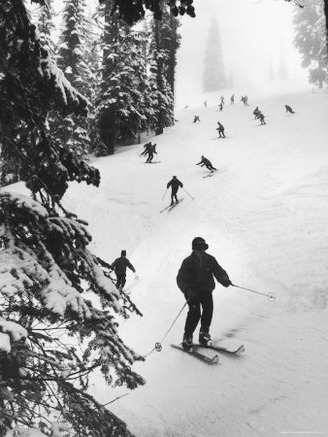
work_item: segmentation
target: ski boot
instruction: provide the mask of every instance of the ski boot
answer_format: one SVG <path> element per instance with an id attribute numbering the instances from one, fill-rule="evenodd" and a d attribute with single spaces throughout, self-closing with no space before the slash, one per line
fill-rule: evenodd
<path id="1" fill-rule="evenodd" d="M 199 344 L 203 346 L 206 346 L 211 343 L 211 338 L 209 333 L 201 330 L 199 334 Z"/>
<path id="2" fill-rule="evenodd" d="M 193 345 L 193 339 L 192 335 L 184 334 L 182 344 L 183 349 L 188 350 L 192 349 Z"/>

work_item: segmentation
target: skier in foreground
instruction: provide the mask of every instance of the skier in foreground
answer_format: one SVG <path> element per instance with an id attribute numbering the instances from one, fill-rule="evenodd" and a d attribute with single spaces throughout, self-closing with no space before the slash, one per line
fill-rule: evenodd
<path id="1" fill-rule="evenodd" d="M 121 252 L 121 256 L 114 261 L 111 265 L 111 267 L 115 272 L 117 279 L 116 286 L 121 292 L 126 282 L 126 269 L 128 268 L 134 272 L 135 273 L 137 272 L 136 271 L 134 267 L 126 257 L 126 250 L 122 250 Z"/>
<path id="2" fill-rule="evenodd" d="M 201 157 L 201 161 L 195 165 L 201 165 L 201 167 L 206 166 L 212 173 L 217 170 L 212 164 L 209 160 L 202 155 Z"/>
<path id="3" fill-rule="evenodd" d="M 182 182 L 178 180 L 176 176 L 172 176 L 174 177 L 167 183 L 167 190 L 170 186 L 172 190 L 171 193 L 171 206 L 175 204 L 173 203 L 178 203 L 177 193 L 180 186 L 182 189 L 183 185 Z"/>
<path id="4" fill-rule="evenodd" d="M 193 345 L 193 334 L 200 320 L 201 322 L 199 337 L 199 343 L 206 346 L 211 339 L 209 332 L 213 314 L 213 300 L 212 293 L 215 287 L 214 276 L 219 283 L 226 287 L 232 284 L 226 271 L 221 267 L 213 256 L 206 253 L 208 246 L 203 238 L 197 237 L 192 240 L 192 254 L 183 261 L 177 276 L 177 283 L 179 288 L 183 292 L 188 303 L 189 309 L 185 324 L 182 346 L 185 350 L 190 350 Z"/>

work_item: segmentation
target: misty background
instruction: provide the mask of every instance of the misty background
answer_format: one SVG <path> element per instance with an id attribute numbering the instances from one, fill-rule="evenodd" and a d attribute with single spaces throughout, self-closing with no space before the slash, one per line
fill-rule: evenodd
<path id="1" fill-rule="evenodd" d="M 185 16 L 180 19 L 181 46 L 178 52 L 178 62 L 176 72 L 176 106 L 183 106 L 200 101 L 207 96 L 203 92 L 204 58 L 212 20 L 216 19 L 220 35 L 223 61 L 227 77 L 232 75 L 234 84 L 232 91 L 250 95 L 265 95 L 283 90 L 290 91 L 309 88 L 307 80 L 308 70 L 302 68 L 300 55 L 293 45 L 294 29 L 292 21 L 293 13 L 296 7 L 283 1 L 269 0 L 256 1 L 252 0 L 208 0 L 204 2 L 200 0 L 195 0 L 196 18 Z M 278 74 L 282 66 L 286 74 L 283 84 Z"/>
<path id="2" fill-rule="evenodd" d="M 175 107 L 179 107 L 191 104 L 202 103 L 207 97 L 203 90 L 204 59 L 211 26 L 214 20 L 217 24 L 221 41 L 222 59 L 227 77 L 233 77 L 234 86 L 224 91 L 260 96 L 271 94 L 309 89 L 308 76 L 308 68 L 301 68 L 301 55 L 292 43 L 296 33 L 292 21 L 294 12 L 299 7 L 282 0 L 194 0 L 196 14 L 195 18 L 185 15 L 179 19 L 181 24 L 178 30 L 181 36 L 181 45 L 177 52 L 176 82 L 175 89 Z M 89 17 L 95 11 L 98 5 L 98 0 L 86 0 Z M 58 23 L 64 6 L 63 0 L 55 0 L 53 5 L 58 15 Z M 283 67 L 286 77 L 282 80 L 278 71 Z"/>

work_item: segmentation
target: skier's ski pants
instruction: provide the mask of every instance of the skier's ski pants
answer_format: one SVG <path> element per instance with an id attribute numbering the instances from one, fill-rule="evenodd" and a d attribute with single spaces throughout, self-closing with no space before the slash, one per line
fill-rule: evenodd
<path id="1" fill-rule="evenodd" d="M 126 282 L 126 273 L 121 273 L 117 274 L 116 272 L 116 275 L 117 279 L 116 286 L 118 289 L 123 289 L 124 286 Z"/>
<path id="2" fill-rule="evenodd" d="M 213 298 L 211 292 L 203 292 L 192 298 L 188 302 L 189 309 L 186 320 L 185 325 L 185 333 L 188 335 L 192 335 L 198 324 L 201 320 L 201 328 L 204 332 L 208 332 L 211 324 L 213 313 Z"/>
<path id="3" fill-rule="evenodd" d="M 173 204 L 174 202 L 178 203 L 177 192 L 179 190 L 173 190 L 172 188 L 171 197 L 171 203 Z"/>

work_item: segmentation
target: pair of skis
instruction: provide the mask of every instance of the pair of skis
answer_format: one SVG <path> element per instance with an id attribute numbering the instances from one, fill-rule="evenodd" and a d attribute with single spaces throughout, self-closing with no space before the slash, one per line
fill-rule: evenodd
<path id="1" fill-rule="evenodd" d="M 212 177 L 214 174 L 215 173 L 219 171 L 220 170 L 216 170 L 204 176 L 203 177 L 203 178 Z"/>
<path id="2" fill-rule="evenodd" d="M 210 357 L 200 352 L 200 349 L 204 348 L 205 349 L 210 349 L 217 352 L 225 353 L 231 355 L 237 355 L 245 351 L 245 347 L 242 345 L 235 349 L 230 349 L 213 344 L 209 344 L 205 346 L 197 344 L 192 347 L 189 351 L 185 349 L 180 345 L 171 344 L 171 346 L 184 352 L 208 364 L 216 364 L 219 362 L 219 358 L 218 353 Z"/>
<path id="3" fill-rule="evenodd" d="M 180 203 L 182 202 L 184 198 L 182 198 L 178 200 L 178 203 L 174 203 L 173 205 L 170 205 L 161 210 L 160 213 L 161 213 L 167 210 L 168 211 L 170 211 Z"/>

